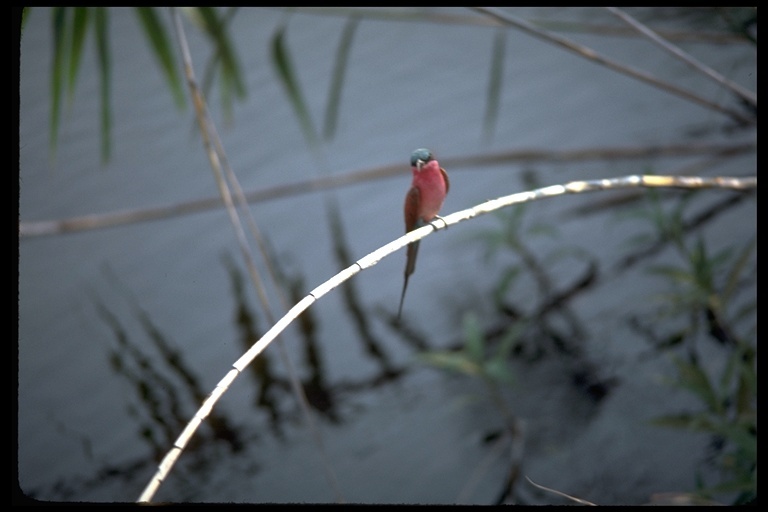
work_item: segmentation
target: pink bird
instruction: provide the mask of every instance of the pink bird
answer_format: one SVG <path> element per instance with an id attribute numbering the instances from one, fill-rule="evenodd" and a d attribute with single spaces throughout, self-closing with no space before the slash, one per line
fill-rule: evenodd
<path id="1" fill-rule="evenodd" d="M 406 233 L 425 225 L 432 221 L 437 215 L 449 190 L 450 185 L 447 173 L 439 164 L 428 149 L 421 148 L 414 151 L 411 156 L 411 162 L 413 178 L 411 187 L 406 196 L 404 209 Z M 414 272 L 419 243 L 417 240 L 407 246 L 407 260 L 404 277 L 404 281 L 398 313 L 398 320 L 400 319 L 404 298 L 408 283 L 409 276 Z"/>

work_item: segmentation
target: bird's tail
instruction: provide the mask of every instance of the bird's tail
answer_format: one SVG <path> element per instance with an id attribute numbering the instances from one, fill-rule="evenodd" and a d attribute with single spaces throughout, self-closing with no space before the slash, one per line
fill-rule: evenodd
<path id="1" fill-rule="evenodd" d="M 408 283 L 409 277 L 415 270 L 416 257 L 418 252 L 419 245 L 419 241 L 415 241 L 407 246 L 407 262 L 404 274 L 404 283 L 401 295 L 400 303 L 398 311 L 397 320 L 399 321 L 401 316 L 404 299 Z"/>
<path id="2" fill-rule="evenodd" d="M 408 282 L 408 274 L 405 275 L 405 276 L 403 288 L 402 290 L 400 302 L 397 317 L 397 318 L 398 323 L 401 317 L 401 316 L 403 304 Z"/>

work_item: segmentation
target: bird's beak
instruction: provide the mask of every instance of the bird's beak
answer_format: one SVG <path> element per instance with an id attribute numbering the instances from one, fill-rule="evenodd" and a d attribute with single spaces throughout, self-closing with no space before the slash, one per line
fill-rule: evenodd
<path id="1" fill-rule="evenodd" d="M 417 169 L 420 171 L 425 164 L 425 163 L 427 163 L 420 159 L 418 159 L 416 165 Z"/>

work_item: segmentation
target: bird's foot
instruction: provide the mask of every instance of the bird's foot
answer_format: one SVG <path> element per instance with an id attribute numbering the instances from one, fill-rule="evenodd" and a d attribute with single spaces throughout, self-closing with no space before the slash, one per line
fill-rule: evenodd
<path id="1" fill-rule="evenodd" d="M 446 230 L 448 227 L 448 225 L 444 218 L 438 215 L 435 215 L 430 223 L 435 230 L 436 230 L 440 229 L 433 223 L 438 220 L 442 222 L 443 226 Z"/>

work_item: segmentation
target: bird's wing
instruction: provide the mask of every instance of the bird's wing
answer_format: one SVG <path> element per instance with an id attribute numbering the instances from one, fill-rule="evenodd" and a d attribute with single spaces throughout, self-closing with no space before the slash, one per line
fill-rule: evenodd
<path id="1" fill-rule="evenodd" d="M 448 176 L 446 172 L 443 168 L 439 168 L 441 172 L 445 182 L 446 194 L 448 193 L 450 186 L 450 182 Z"/>
<path id="2" fill-rule="evenodd" d="M 420 201 L 420 190 L 413 185 L 408 192 L 405 199 L 404 213 L 406 233 L 411 231 L 417 227 Z"/>

